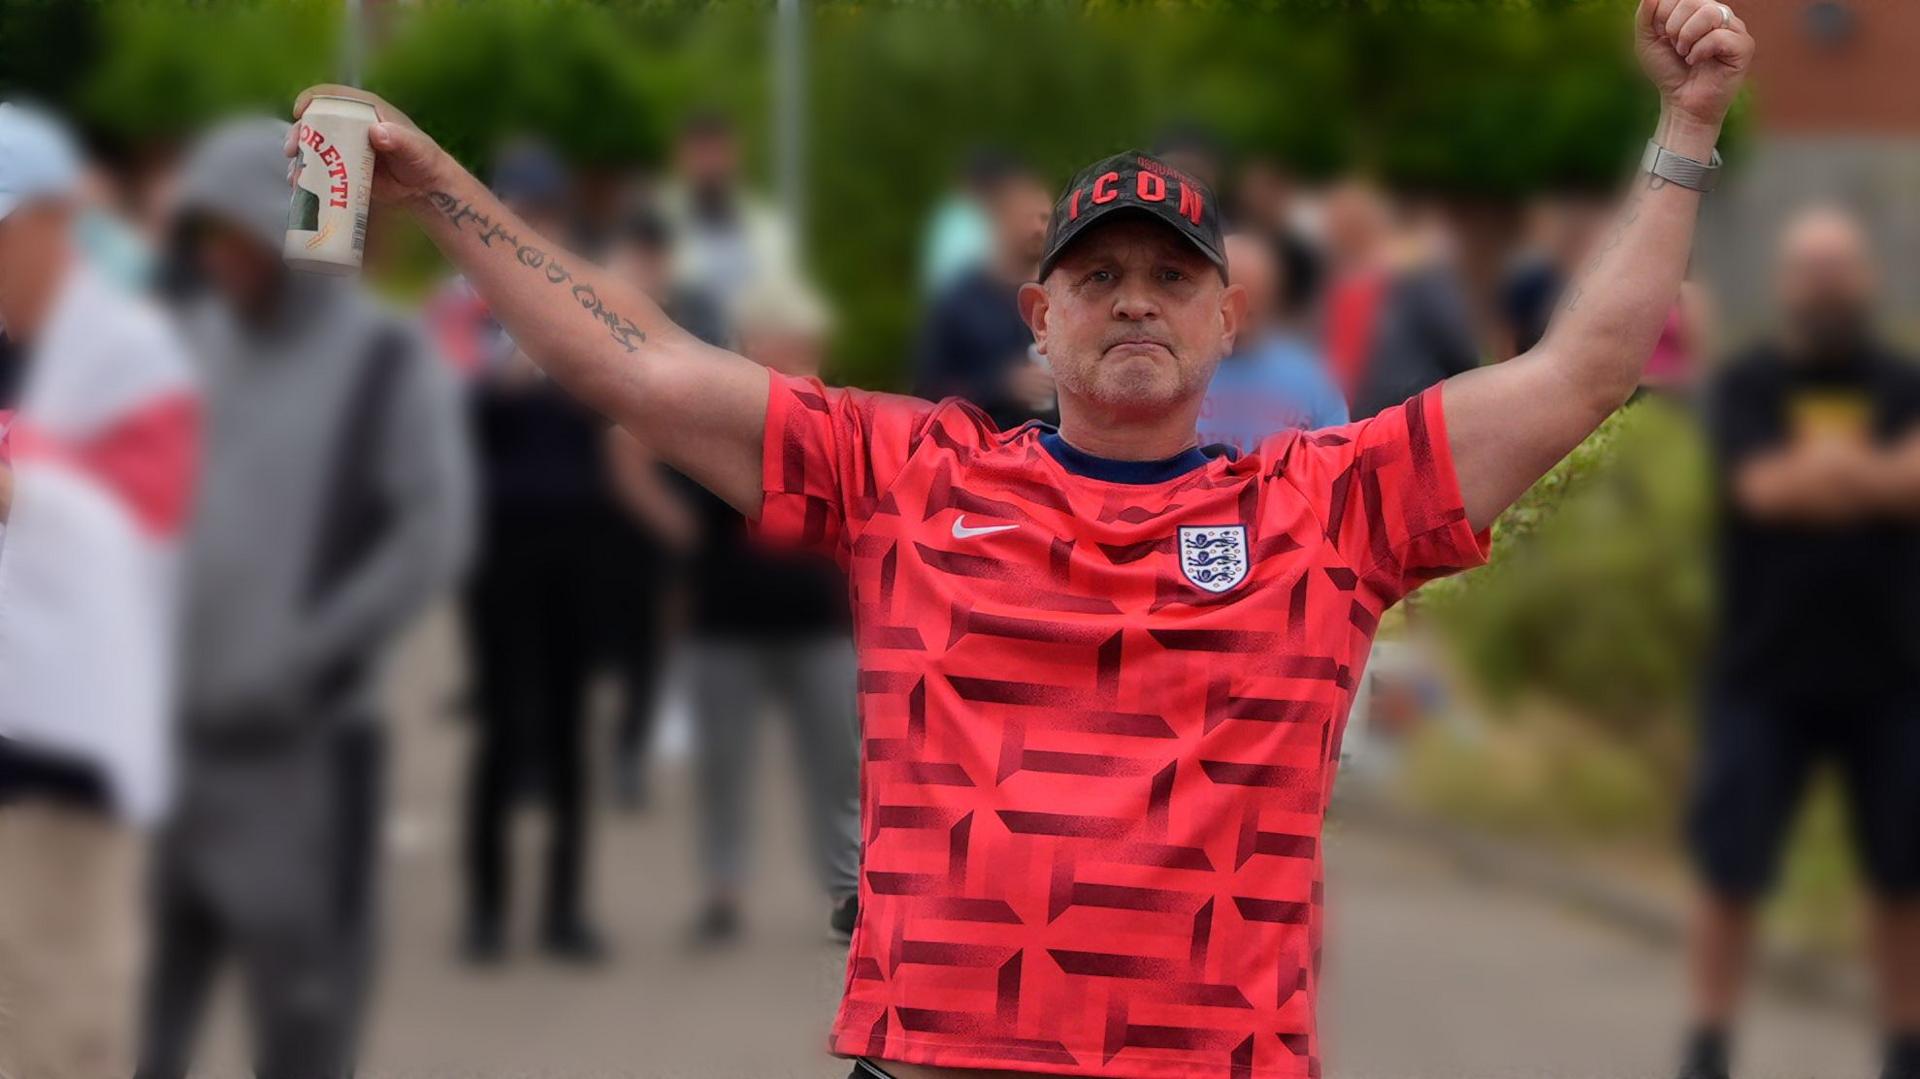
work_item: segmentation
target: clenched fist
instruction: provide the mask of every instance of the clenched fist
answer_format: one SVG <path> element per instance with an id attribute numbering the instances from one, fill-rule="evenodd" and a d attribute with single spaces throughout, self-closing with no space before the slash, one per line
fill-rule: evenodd
<path id="1" fill-rule="evenodd" d="M 1732 6 L 1719 0 L 1641 0 L 1637 16 L 1636 49 L 1641 66 L 1661 94 L 1663 106 L 1672 120 L 1717 132 L 1737 94 L 1754 55 L 1754 40 Z"/>

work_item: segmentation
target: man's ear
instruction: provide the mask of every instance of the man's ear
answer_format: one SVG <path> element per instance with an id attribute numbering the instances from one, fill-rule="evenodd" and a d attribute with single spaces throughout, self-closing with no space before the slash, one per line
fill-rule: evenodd
<path id="1" fill-rule="evenodd" d="M 1223 291 L 1221 301 L 1221 314 L 1225 352 L 1230 353 L 1234 350 L 1240 333 L 1244 327 L 1249 303 L 1245 285 L 1230 284 Z"/>
<path id="2" fill-rule="evenodd" d="M 1043 355 L 1046 351 L 1046 316 L 1049 306 L 1049 299 L 1043 285 L 1035 282 L 1027 282 L 1021 286 L 1017 295 L 1017 305 L 1020 314 L 1033 336 L 1036 346 Z"/>

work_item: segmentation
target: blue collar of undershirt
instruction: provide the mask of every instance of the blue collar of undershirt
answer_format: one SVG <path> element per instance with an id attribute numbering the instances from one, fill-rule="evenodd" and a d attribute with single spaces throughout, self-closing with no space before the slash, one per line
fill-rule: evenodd
<path id="1" fill-rule="evenodd" d="M 1080 450 L 1067 443 L 1057 430 L 1046 429 L 1040 437 L 1041 446 L 1068 472 L 1093 479 L 1121 484 L 1144 485 L 1160 483 L 1175 479 L 1206 465 L 1210 458 L 1229 451 L 1224 446 L 1191 447 L 1171 457 L 1152 461 L 1119 460 L 1096 456 Z"/>

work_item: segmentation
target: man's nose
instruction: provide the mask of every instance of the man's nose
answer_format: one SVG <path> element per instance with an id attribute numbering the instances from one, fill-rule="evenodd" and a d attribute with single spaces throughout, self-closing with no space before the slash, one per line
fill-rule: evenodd
<path id="1" fill-rule="evenodd" d="M 1122 288 L 1115 298 L 1113 312 L 1116 318 L 1129 321 L 1137 321 L 1157 318 L 1159 313 L 1157 301 L 1149 289 L 1143 286 L 1135 285 Z"/>

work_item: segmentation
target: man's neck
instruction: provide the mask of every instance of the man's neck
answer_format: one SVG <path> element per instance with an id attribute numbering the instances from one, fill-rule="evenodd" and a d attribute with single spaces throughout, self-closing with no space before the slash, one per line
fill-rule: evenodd
<path id="1" fill-rule="evenodd" d="M 1845 367 L 1867 354 L 1872 348 L 1874 336 L 1871 328 L 1863 326 L 1849 333 L 1824 335 L 1808 332 L 1797 327 L 1790 327 L 1785 336 L 1785 351 L 1789 357 L 1804 366 L 1817 369 Z"/>
<path id="2" fill-rule="evenodd" d="M 1157 461 L 1174 457 L 1198 444 L 1196 427 L 1198 403 L 1178 405 L 1157 413 L 1118 413 L 1091 406 L 1062 394 L 1060 398 L 1061 419 L 1060 434 L 1067 444 L 1086 454 L 1111 460 L 1136 461 Z"/>

